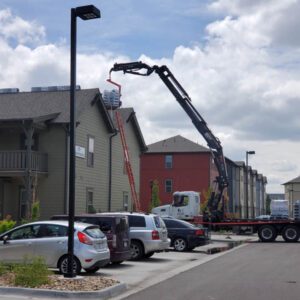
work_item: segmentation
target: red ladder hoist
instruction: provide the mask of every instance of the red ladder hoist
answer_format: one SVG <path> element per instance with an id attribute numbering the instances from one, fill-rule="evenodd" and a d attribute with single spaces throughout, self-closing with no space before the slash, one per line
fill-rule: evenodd
<path id="1" fill-rule="evenodd" d="M 135 186 L 134 176 L 132 170 L 128 148 L 127 144 L 123 125 L 123 121 L 119 111 L 115 110 L 115 115 L 120 135 L 124 156 L 126 170 L 128 177 L 131 193 L 132 198 L 134 206 L 134 210 L 139 212 L 140 210 L 140 205 L 139 198 L 138 198 Z M 120 95 L 121 97 L 121 85 L 120 85 L 115 82 L 114 82 L 109 78 L 107 81 L 117 86 L 119 90 Z"/>

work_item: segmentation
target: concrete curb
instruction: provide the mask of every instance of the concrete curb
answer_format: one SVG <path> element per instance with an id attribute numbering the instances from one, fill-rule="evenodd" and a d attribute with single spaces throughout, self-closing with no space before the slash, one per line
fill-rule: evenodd
<path id="1" fill-rule="evenodd" d="M 125 283 L 119 283 L 119 284 L 97 291 L 87 292 L 61 291 L 55 290 L 37 289 L 27 288 L 5 287 L 0 287 L 0 295 L 16 295 L 36 297 L 62 298 L 71 299 L 91 299 L 89 298 L 98 299 L 109 299 L 117 296 L 127 290 L 127 287 Z"/>

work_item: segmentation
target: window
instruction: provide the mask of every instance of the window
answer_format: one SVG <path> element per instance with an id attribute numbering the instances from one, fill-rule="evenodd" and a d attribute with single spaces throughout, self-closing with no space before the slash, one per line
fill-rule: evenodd
<path id="1" fill-rule="evenodd" d="M 57 237 L 63 237 L 68 235 L 68 227 L 54 224 L 45 224 L 44 226 L 43 224 L 39 232 L 38 237 L 42 238 Z"/>
<path id="2" fill-rule="evenodd" d="M 176 207 L 187 206 L 189 202 L 189 197 L 186 195 L 175 195 L 174 198 L 173 205 Z"/>
<path id="3" fill-rule="evenodd" d="M 10 240 L 29 239 L 35 238 L 37 237 L 37 233 L 39 229 L 40 225 L 33 225 L 35 226 L 29 225 L 31 226 L 27 226 L 17 229 L 14 231 L 10 233 L 9 238 Z"/>
<path id="4" fill-rule="evenodd" d="M 91 237 L 94 238 L 98 239 L 99 238 L 104 238 L 105 236 L 103 232 L 102 233 L 98 226 L 91 226 L 87 228 L 83 231 L 86 233 Z"/>
<path id="5" fill-rule="evenodd" d="M 160 217 L 156 216 L 154 216 L 154 221 L 156 228 L 163 228 L 165 227 L 163 222 Z"/>
<path id="6" fill-rule="evenodd" d="M 128 192 L 123 192 L 123 209 L 126 211 L 128 211 L 129 199 L 129 197 Z"/>
<path id="7" fill-rule="evenodd" d="M 142 216 L 136 216 L 130 215 L 129 218 L 129 227 L 146 227 L 146 225 L 145 218 Z"/>
<path id="8" fill-rule="evenodd" d="M 172 179 L 166 179 L 165 182 L 165 192 L 167 193 L 171 193 L 173 189 L 172 186 Z"/>
<path id="9" fill-rule="evenodd" d="M 171 155 L 165 155 L 165 168 L 170 169 L 173 167 L 173 156 Z"/>
<path id="10" fill-rule="evenodd" d="M 87 149 L 88 147 L 87 156 L 87 166 L 89 167 L 93 167 L 94 165 L 94 150 L 95 138 L 91 136 L 88 136 L 88 145 Z"/>
<path id="11" fill-rule="evenodd" d="M 87 213 L 95 213 L 95 209 L 93 205 L 93 189 L 89 188 L 87 188 L 86 197 L 86 209 Z"/>
<path id="12" fill-rule="evenodd" d="M 177 221 L 173 220 L 164 219 L 165 225 L 166 223 L 167 228 L 192 228 L 189 225 L 182 222 Z"/>

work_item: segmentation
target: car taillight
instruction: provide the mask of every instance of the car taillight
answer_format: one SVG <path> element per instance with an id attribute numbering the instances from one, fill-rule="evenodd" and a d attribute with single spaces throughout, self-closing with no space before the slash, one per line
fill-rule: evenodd
<path id="1" fill-rule="evenodd" d="M 203 229 L 200 229 L 196 230 L 195 234 L 198 236 L 203 235 L 204 235 L 204 230 Z"/>
<path id="2" fill-rule="evenodd" d="M 152 233 L 152 240 L 159 240 L 160 239 L 159 234 L 159 232 L 155 230 L 153 230 Z"/>
<path id="3" fill-rule="evenodd" d="M 77 234 L 79 242 L 84 243 L 82 244 L 92 245 L 93 243 L 91 239 L 85 234 L 82 232 L 78 232 Z"/>
<path id="4" fill-rule="evenodd" d="M 115 234 L 113 236 L 112 246 L 115 248 L 117 247 L 117 238 Z"/>

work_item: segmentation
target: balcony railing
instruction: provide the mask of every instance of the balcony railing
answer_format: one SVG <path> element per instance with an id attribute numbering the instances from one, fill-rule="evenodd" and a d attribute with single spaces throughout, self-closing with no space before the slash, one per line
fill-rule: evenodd
<path id="1" fill-rule="evenodd" d="M 21 150 L 19 151 L 0 151 L 0 172 L 7 171 L 17 172 L 21 171 L 25 171 L 27 167 L 27 162 L 26 164 L 27 159 L 26 152 L 25 150 Z M 48 172 L 48 156 L 46 153 L 42 153 L 34 151 L 32 151 L 31 154 L 31 170 L 35 172 Z"/>

